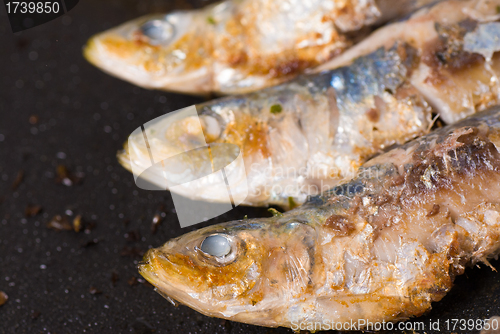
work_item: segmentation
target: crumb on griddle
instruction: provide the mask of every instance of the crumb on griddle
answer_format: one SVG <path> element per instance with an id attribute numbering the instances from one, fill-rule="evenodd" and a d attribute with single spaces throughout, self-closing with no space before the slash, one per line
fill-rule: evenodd
<path id="1" fill-rule="evenodd" d="M 78 233 L 79 232 L 81 231 L 83 225 L 82 221 L 82 217 L 81 215 L 77 215 L 73 220 L 73 227 L 74 231 Z"/>
<path id="2" fill-rule="evenodd" d="M 154 286 L 146 280 L 142 278 L 138 278 L 137 281 L 143 285 L 147 287 L 155 288 L 154 287 Z"/>
<path id="3" fill-rule="evenodd" d="M 90 234 L 93 229 L 96 229 L 94 228 L 98 225 L 94 222 L 85 222 L 84 227 L 85 225 L 84 232 L 86 234 Z"/>
<path id="4" fill-rule="evenodd" d="M 440 206 L 438 204 L 434 204 L 432 208 L 427 214 L 427 215 L 425 216 L 430 217 L 434 216 L 439 213 L 440 209 Z"/>
<path id="5" fill-rule="evenodd" d="M 32 320 L 36 320 L 41 314 L 41 312 L 37 310 L 32 310 L 31 312 L 31 316 Z"/>
<path id="6" fill-rule="evenodd" d="M 166 217 L 166 214 L 164 205 L 161 205 L 157 210 L 153 218 L 151 225 L 151 232 L 152 234 L 156 234 L 160 225 L 165 217 Z"/>
<path id="7" fill-rule="evenodd" d="M 114 270 L 111 274 L 111 281 L 113 286 L 116 286 L 116 284 L 119 280 L 119 276 Z"/>
<path id="8" fill-rule="evenodd" d="M 134 276 L 133 276 L 127 281 L 130 286 L 134 286 L 139 284 L 139 283 L 136 277 Z"/>
<path id="9" fill-rule="evenodd" d="M 24 172 L 25 171 L 21 170 L 17 173 L 16 179 L 15 177 L 14 181 L 11 186 L 11 188 L 14 192 L 17 189 L 24 179 Z"/>
<path id="10" fill-rule="evenodd" d="M 36 115 L 31 115 L 28 120 L 31 125 L 36 125 L 39 121 L 39 117 Z"/>
<path id="11" fill-rule="evenodd" d="M 124 246 L 120 253 L 120 256 L 125 257 L 141 257 L 143 253 L 143 251 L 136 247 L 132 247 Z"/>
<path id="12" fill-rule="evenodd" d="M 8 296 L 5 292 L 1 291 L 0 292 L 0 306 L 4 305 L 7 301 L 8 300 Z"/>
<path id="13" fill-rule="evenodd" d="M 83 248 L 87 248 L 91 246 L 97 245 L 98 244 L 100 240 L 96 238 L 89 240 L 81 244 L 82 249 Z"/>
<path id="14" fill-rule="evenodd" d="M 25 212 L 25 216 L 26 218 L 33 217 L 39 214 L 42 210 L 42 206 L 38 205 L 28 204 L 26 207 Z"/>
<path id="15" fill-rule="evenodd" d="M 47 228 L 49 228 L 58 231 L 69 231 L 74 230 L 72 226 L 69 222 L 67 217 L 66 216 L 56 215 L 46 224 Z"/>
<path id="16" fill-rule="evenodd" d="M 74 185 L 79 184 L 83 181 L 84 174 L 80 172 L 72 173 L 66 166 L 62 165 L 58 165 L 56 171 L 56 175 L 55 182 L 58 184 L 63 184 L 67 186 L 72 186 Z"/>
<path id="17" fill-rule="evenodd" d="M 127 232 L 125 235 L 126 240 L 129 242 L 136 242 L 140 240 L 141 238 L 140 234 L 138 230 L 134 230 Z"/>

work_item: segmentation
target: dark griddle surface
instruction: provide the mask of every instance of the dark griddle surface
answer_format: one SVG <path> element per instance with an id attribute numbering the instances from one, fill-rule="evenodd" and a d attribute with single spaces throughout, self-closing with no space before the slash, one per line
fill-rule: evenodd
<path id="1" fill-rule="evenodd" d="M 141 89 L 107 75 L 87 63 L 82 56 L 82 46 L 91 35 L 138 16 L 153 12 L 166 12 L 173 9 L 199 7 L 208 2 L 116 0 L 85 0 L 64 17 L 16 35 L 11 33 L 3 6 L 0 10 L 0 197 L 6 197 L 0 205 L 0 291 L 6 292 L 10 298 L 0 309 L 0 333 L 126 333 L 291 333 L 286 329 L 268 329 L 205 317 L 184 306 L 175 308 L 145 284 L 131 286 L 127 283 L 132 277 L 141 278 L 135 268 L 141 256 L 122 254 L 124 247 L 143 251 L 200 226 L 180 230 L 169 193 L 143 191 L 136 188 L 131 175 L 118 164 L 115 154 L 130 133 L 140 125 L 167 112 L 201 102 L 201 98 Z M 487 318 L 500 312 L 500 276 L 487 268 L 473 268 L 457 279 L 456 286 L 444 300 L 435 304 L 433 310 L 419 321 L 459 318 Z M 95 222 L 96 226 L 89 234 L 50 230 L 45 225 L 55 214 L 82 215 L 87 222 Z M 82 184 L 69 186 L 55 183 L 56 167 L 60 164 L 85 175 Z M 219 222 L 240 218 L 246 214 L 250 217 L 268 216 L 266 209 L 240 208 L 213 220 Z M 151 221 L 161 204 L 166 204 L 166 218 L 154 236 L 150 230 Z M 29 203 L 43 206 L 42 214 L 27 219 L 24 212 Z M 24 178 L 16 190 L 11 187 L 19 171 L 24 171 Z M 125 237 L 129 231 L 139 231 L 140 240 L 130 241 Z M 81 245 L 98 238 L 98 244 L 86 247 Z M 38 117 L 38 123 L 33 125 L 29 121 L 31 115 Z M 91 287 L 101 290 L 102 294 L 90 294 Z M 120 279 L 113 284 L 111 277 L 115 274 Z M 500 267 L 500 262 L 492 261 L 493 266 Z"/>

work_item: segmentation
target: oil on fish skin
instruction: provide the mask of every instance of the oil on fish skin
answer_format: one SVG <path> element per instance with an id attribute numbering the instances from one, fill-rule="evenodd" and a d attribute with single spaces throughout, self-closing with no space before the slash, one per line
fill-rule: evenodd
<path id="1" fill-rule="evenodd" d="M 85 48 L 85 56 L 93 64 L 111 74 L 140 86 L 194 94 L 206 94 L 212 92 L 223 94 L 231 94 L 251 91 L 283 82 L 310 68 L 325 62 L 340 53 L 362 34 L 359 30 L 382 23 L 420 7 L 435 0 L 404 0 L 396 2 L 387 0 L 305 0 L 230 0 L 198 10 L 173 12 L 167 15 L 151 15 L 134 20 L 93 37 Z"/>
<path id="2" fill-rule="evenodd" d="M 324 323 L 327 330 L 329 324 L 361 319 L 372 321 L 397 321 L 420 315 L 427 311 L 451 289 L 454 278 L 463 273 L 465 267 L 480 262 L 490 265 L 487 259 L 498 256 L 500 244 L 500 107 L 495 108 L 472 116 L 453 125 L 444 127 L 376 157 L 365 164 L 356 178 L 310 200 L 300 207 L 271 218 L 241 220 L 210 226 L 173 239 L 160 248 L 149 250 L 139 268 L 140 273 L 165 296 L 178 301 L 206 315 L 257 325 L 273 327 L 279 326 L 290 327 L 299 323 Z"/>
<path id="3" fill-rule="evenodd" d="M 310 195 L 315 195 L 353 176 L 364 161 L 394 144 L 400 144 L 427 132 L 430 124 L 431 113 L 439 114 L 446 123 L 452 123 L 475 112 L 500 103 L 500 86 L 498 80 L 500 73 L 500 45 L 500 24 L 497 10 L 500 0 L 488 1 L 446 1 L 418 12 L 406 21 L 395 23 L 382 28 L 326 66 L 333 69 L 297 78 L 287 83 L 244 95 L 228 97 L 197 105 L 207 143 L 234 143 L 243 150 L 249 195 L 243 204 L 252 205 L 275 204 L 287 208 L 290 201 L 300 204 Z M 169 127 L 160 122 L 154 126 L 156 144 L 168 149 L 168 145 L 181 147 L 180 138 L 191 135 L 191 119 L 185 119 Z M 146 148 L 140 145 L 141 137 L 119 154 L 119 161 L 130 170 L 127 148 L 143 153 L 134 163 L 140 166 L 150 161 Z M 215 202 L 225 200 L 199 189 L 184 188 L 180 194 L 190 198 Z"/>

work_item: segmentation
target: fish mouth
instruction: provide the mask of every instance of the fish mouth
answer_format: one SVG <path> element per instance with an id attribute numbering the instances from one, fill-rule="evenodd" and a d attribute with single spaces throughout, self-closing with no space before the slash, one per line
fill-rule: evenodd
<path id="1" fill-rule="evenodd" d="M 145 254 L 143 262 L 138 265 L 138 269 L 140 274 L 151 284 L 155 287 L 155 291 L 175 306 L 179 306 L 177 300 L 182 300 L 180 296 L 175 297 L 174 294 L 168 291 L 174 291 L 172 287 L 168 287 L 168 282 L 164 281 L 159 277 L 157 269 L 155 266 L 153 261 L 156 259 L 155 254 L 155 250 L 151 249 Z"/>
<path id="2" fill-rule="evenodd" d="M 175 277 L 176 265 L 169 260 L 167 254 L 160 250 L 156 249 L 149 249 L 143 257 L 143 261 L 138 266 L 139 273 L 150 283 L 158 289 L 170 295 L 170 291 L 182 291 L 182 277 Z"/>
<path id="3" fill-rule="evenodd" d="M 154 257 L 154 249 L 149 249 L 144 256 L 143 260 L 138 266 L 139 273 L 150 283 L 154 286 L 156 287 L 159 283 L 159 279 L 154 267 L 152 264 L 152 260 Z"/>
<path id="4" fill-rule="evenodd" d="M 157 249 L 150 249 L 145 253 L 143 260 L 138 266 L 139 273 L 150 283 L 155 287 L 155 291 L 166 299 L 175 306 L 177 306 L 178 302 L 186 305 L 202 313 L 212 316 L 210 313 L 204 313 L 205 306 L 192 295 L 196 295 L 187 285 L 183 284 L 184 277 L 178 277 L 173 273 L 175 264 L 174 264 L 168 260 L 164 252 Z"/>

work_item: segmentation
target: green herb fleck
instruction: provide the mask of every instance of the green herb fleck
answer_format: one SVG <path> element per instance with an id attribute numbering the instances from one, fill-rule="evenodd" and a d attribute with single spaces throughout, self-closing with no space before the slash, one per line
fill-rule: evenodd
<path id="1" fill-rule="evenodd" d="M 274 217 L 279 217 L 283 215 L 282 213 L 273 208 L 269 208 L 268 210 L 273 216 Z"/>
<path id="2" fill-rule="evenodd" d="M 298 206 L 298 204 L 294 201 L 293 197 L 288 197 L 288 202 L 290 209 L 292 209 Z"/>
<path id="3" fill-rule="evenodd" d="M 216 22 L 214 18 L 210 16 L 207 18 L 208 23 L 214 25 L 216 24 Z"/>
<path id="4" fill-rule="evenodd" d="M 278 114 L 282 112 L 282 106 L 279 104 L 275 104 L 270 107 L 270 112 L 273 114 Z"/>

